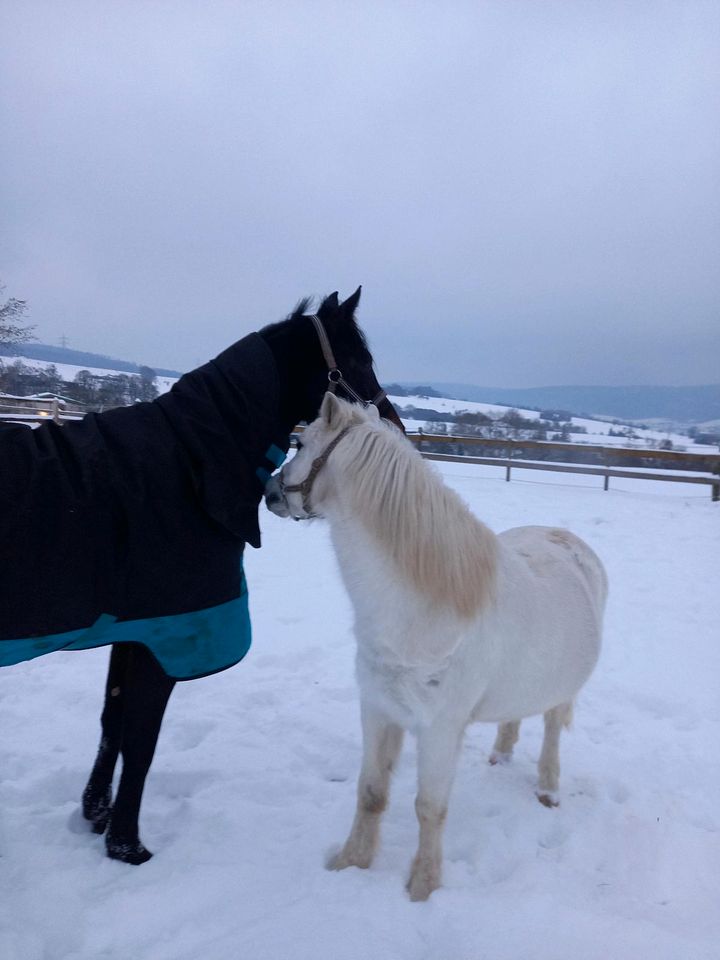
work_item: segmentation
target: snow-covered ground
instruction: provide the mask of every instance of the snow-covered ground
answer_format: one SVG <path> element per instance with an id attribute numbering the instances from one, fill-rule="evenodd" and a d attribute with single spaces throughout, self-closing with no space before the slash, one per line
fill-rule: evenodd
<path id="1" fill-rule="evenodd" d="M 101 839 L 86 832 L 77 804 L 95 752 L 107 651 L 57 654 L 0 671 L 0 958 L 25 960 L 442 960 L 716 960 L 720 954 L 720 763 L 720 659 L 717 560 L 720 550 L 720 504 L 712 504 L 705 489 L 630 480 L 605 494 L 594 479 L 535 473 L 506 484 L 494 468 L 442 463 L 442 474 L 495 530 L 522 523 L 566 524 L 590 542 L 607 564 L 611 586 L 604 653 L 577 706 L 574 729 L 562 738 L 561 808 L 548 811 L 532 795 L 542 726 L 537 718 L 525 723 L 513 765 L 496 769 L 486 763 L 495 730 L 479 725 L 468 732 L 446 829 L 444 885 L 426 904 L 410 904 L 403 887 L 416 839 L 414 745 L 409 741 L 395 780 L 379 855 L 372 869 L 329 873 L 322 866 L 328 851 L 343 840 L 352 817 L 360 742 L 350 614 L 323 523 L 291 524 L 262 511 L 265 546 L 246 557 L 256 640 L 246 662 L 223 674 L 178 686 L 169 708 L 144 801 L 142 836 L 157 856 L 137 869 L 106 860 Z"/>
<path id="2" fill-rule="evenodd" d="M 617 432 L 621 427 L 614 421 L 573 416 L 570 424 L 586 432 L 570 432 L 570 441 L 576 443 L 626 447 L 641 447 L 656 446 L 664 441 L 671 440 L 674 449 L 701 454 L 718 452 L 717 447 L 695 443 L 686 435 L 673 431 L 632 426 L 632 430 L 637 439 L 609 436 L 610 429 Z M 431 409 L 439 412 L 456 413 L 463 411 L 474 413 L 482 413 L 494 419 L 500 419 L 511 407 L 494 404 L 434 397 L 410 396 L 389 396 L 390 401 L 399 408 L 412 406 L 418 408 Z M 539 420 L 540 411 L 514 407 L 526 420 Z M 425 426 L 425 421 L 402 417 L 407 429 L 416 430 Z M 454 423 L 447 422 L 448 432 L 452 434 Z"/>

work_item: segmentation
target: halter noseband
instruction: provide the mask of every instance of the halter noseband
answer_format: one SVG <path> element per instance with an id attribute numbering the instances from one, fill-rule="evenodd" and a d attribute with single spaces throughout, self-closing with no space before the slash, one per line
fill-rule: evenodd
<path id="1" fill-rule="evenodd" d="M 327 462 L 331 453 L 354 425 L 349 424 L 332 440 L 318 457 L 314 459 L 309 472 L 305 479 L 299 483 L 290 485 L 285 485 L 280 474 L 279 483 L 283 495 L 287 501 L 287 494 L 299 492 L 302 497 L 302 504 L 306 517 L 295 517 L 296 520 L 313 518 L 312 507 L 310 501 L 310 494 L 316 478 L 322 468 Z"/>
<path id="2" fill-rule="evenodd" d="M 325 361 L 328 368 L 328 391 L 335 394 L 338 386 L 341 386 L 354 401 L 365 406 L 373 405 L 378 406 L 387 396 L 385 390 L 381 389 L 377 396 L 371 400 L 366 400 L 357 393 L 343 377 L 335 359 L 330 342 L 323 324 L 318 315 L 311 315 L 310 318 L 316 330 Z"/>

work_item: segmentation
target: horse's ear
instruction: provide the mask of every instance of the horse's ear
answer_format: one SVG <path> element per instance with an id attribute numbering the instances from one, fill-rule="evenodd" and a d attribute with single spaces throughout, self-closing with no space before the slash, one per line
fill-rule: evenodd
<path id="1" fill-rule="evenodd" d="M 336 291 L 326 297 L 323 301 L 320 309 L 331 310 L 335 311 L 339 309 L 339 303 L 338 292 Z"/>
<path id="2" fill-rule="evenodd" d="M 320 410 L 320 416 L 328 427 L 332 429 L 339 427 L 342 423 L 344 419 L 344 410 L 341 401 L 332 393 L 326 392 L 324 396 Z"/>
<path id="3" fill-rule="evenodd" d="M 380 414 L 378 408 L 374 403 L 371 403 L 364 408 L 370 420 L 380 420 Z"/>
<path id="4" fill-rule="evenodd" d="M 353 317 L 358 305 L 360 299 L 362 288 L 360 285 L 355 292 L 342 303 L 341 309 L 347 320 Z"/>

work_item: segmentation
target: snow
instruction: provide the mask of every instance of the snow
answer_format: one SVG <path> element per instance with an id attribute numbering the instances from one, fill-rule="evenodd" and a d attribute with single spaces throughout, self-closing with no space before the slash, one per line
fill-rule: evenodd
<path id="1" fill-rule="evenodd" d="M 441 473 L 495 530 L 523 523 L 566 524 L 589 541 L 607 564 L 611 587 L 603 656 L 577 705 L 574 728 L 562 738 L 561 808 L 548 811 L 533 798 L 542 723 L 526 721 L 512 764 L 492 768 L 487 762 L 495 730 L 478 724 L 468 732 L 446 824 L 444 886 L 425 904 L 410 904 L 403 887 L 416 841 L 414 746 L 409 740 L 396 776 L 379 854 L 372 869 L 329 873 L 322 867 L 327 853 L 344 839 L 352 818 L 360 741 L 350 608 L 339 581 L 325 525 L 282 522 L 263 510 L 264 548 L 247 555 L 255 640 L 246 662 L 217 676 L 179 685 L 170 703 L 143 807 L 143 838 L 157 856 L 139 869 L 106 860 L 101 839 L 88 833 L 78 815 L 78 800 L 95 753 L 107 651 L 57 654 L 0 671 L 0 957 L 15 960 L 300 960 L 646 960 L 717 960 L 720 940 L 720 837 L 718 739 L 720 728 L 720 593 L 717 589 L 720 511 L 705 489 L 630 480 L 604 493 L 597 478 L 528 473 L 506 484 L 494 468 L 442 463 Z"/>
<path id="2" fill-rule="evenodd" d="M 625 447 L 623 448 L 658 446 L 661 442 L 671 440 L 674 449 L 701 454 L 714 454 L 718 452 L 717 446 L 696 444 L 687 435 L 673 431 L 647 428 L 635 425 L 630 427 L 638 439 L 633 440 L 627 437 L 609 437 L 609 430 L 620 430 L 617 421 L 572 416 L 570 423 L 586 432 L 570 432 L 570 440 L 575 443 Z M 410 406 L 454 414 L 459 412 L 482 413 L 493 419 L 499 419 L 511 409 L 517 409 L 520 415 L 528 420 L 540 420 L 540 412 L 536 410 L 517 408 L 488 403 L 433 397 L 389 395 L 389 399 L 398 409 Z M 425 426 L 426 421 L 409 419 L 403 416 L 403 422 L 410 429 L 416 430 Z M 455 424 L 449 420 L 446 424 L 448 433 L 452 433 Z"/>
<path id="3" fill-rule="evenodd" d="M 500 417 L 510 409 L 517 409 L 520 414 L 527 419 L 539 419 L 540 415 L 538 411 L 521 408 L 512 408 L 507 405 L 500 405 L 482 402 L 460 400 L 438 397 L 426 397 L 418 395 L 403 396 L 389 395 L 390 401 L 397 406 L 412 406 L 427 409 L 431 409 L 441 412 L 457 413 L 461 411 L 473 413 L 483 413 L 494 418 Z"/>
<path id="4" fill-rule="evenodd" d="M 135 375 L 130 373 L 111 368 L 102 368 L 51 362 L 38 359 L 20 356 L 1 358 L 7 362 L 21 361 L 24 365 L 37 370 L 45 369 L 50 366 L 55 367 L 61 379 L 67 382 L 72 382 L 80 371 L 86 371 L 93 375 L 102 377 L 124 375 Z M 177 379 L 158 375 L 155 380 L 155 384 L 159 392 L 163 393 L 170 389 Z"/>

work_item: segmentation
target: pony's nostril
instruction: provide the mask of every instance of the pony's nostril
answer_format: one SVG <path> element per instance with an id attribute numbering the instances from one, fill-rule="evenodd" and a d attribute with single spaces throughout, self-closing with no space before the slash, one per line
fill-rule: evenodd
<path id="1" fill-rule="evenodd" d="M 265 492 L 265 503 L 268 510 L 280 516 L 288 516 L 289 512 L 285 495 L 277 482 L 272 478 L 268 483 Z"/>

